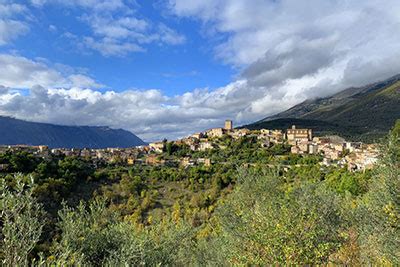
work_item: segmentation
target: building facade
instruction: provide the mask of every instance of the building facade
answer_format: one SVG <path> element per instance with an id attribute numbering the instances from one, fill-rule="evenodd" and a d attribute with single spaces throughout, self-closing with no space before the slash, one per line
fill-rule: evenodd
<path id="1" fill-rule="evenodd" d="M 292 145 L 296 145 L 301 142 L 305 142 L 313 140 L 312 139 L 312 130 L 310 129 L 296 129 L 296 126 L 294 125 L 293 124 L 292 128 L 287 130 L 286 136 L 289 144 Z"/>

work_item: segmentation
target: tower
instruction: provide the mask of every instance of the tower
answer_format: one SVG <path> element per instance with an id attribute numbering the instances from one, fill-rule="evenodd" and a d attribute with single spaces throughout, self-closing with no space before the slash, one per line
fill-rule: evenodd
<path id="1" fill-rule="evenodd" d="M 231 131 L 232 129 L 233 131 L 233 124 L 231 120 L 226 120 L 225 123 L 224 129 L 227 130 Z"/>

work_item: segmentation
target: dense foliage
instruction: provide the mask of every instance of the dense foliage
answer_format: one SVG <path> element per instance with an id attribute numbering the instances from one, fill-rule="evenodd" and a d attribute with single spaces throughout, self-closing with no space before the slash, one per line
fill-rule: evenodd
<path id="1" fill-rule="evenodd" d="M 285 145 L 261 148 L 253 138 L 234 140 L 226 137 L 216 141 L 226 149 L 217 149 L 200 152 L 190 152 L 187 147 L 170 145 L 160 157 L 168 159 L 190 155 L 194 159 L 207 157 L 213 159 L 213 166 L 202 165 L 186 167 L 172 165 L 156 166 L 142 165 L 126 166 L 119 164 L 96 165 L 81 158 L 67 157 L 40 159 L 24 152 L 0 154 L 0 163 L 7 167 L 1 171 L 0 205 L 1 213 L 1 246 L 0 259 L 5 266 L 52 265 L 114 266 L 125 265 L 248 265 L 290 264 L 297 265 L 331 264 L 365 265 L 400 264 L 400 162 L 400 122 L 398 122 L 382 145 L 380 162 L 375 170 L 355 173 L 339 167 L 322 167 L 318 156 L 291 155 Z"/>

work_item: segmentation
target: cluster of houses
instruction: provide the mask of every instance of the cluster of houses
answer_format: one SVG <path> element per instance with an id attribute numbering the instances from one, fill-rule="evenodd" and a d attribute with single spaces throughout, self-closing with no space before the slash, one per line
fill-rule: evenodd
<path id="1" fill-rule="evenodd" d="M 129 164 L 133 164 L 135 159 L 140 153 L 143 148 L 135 148 L 137 147 L 123 149 L 121 148 L 94 149 L 64 148 L 59 148 L 51 149 L 47 146 L 39 146 L 17 145 L 13 145 L 11 146 L 0 146 L 0 154 L 8 152 L 14 153 L 19 152 L 26 152 L 35 156 L 42 158 L 50 158 L 50 156 L 72 156 L 84 158 L 96 162 L 104 161 L 105 162 L 124 162 Z"/>
<path id="2" fill-rule="evenodd" d="M 322 164 L 328 166 L 334 164 L 343 166 L 347 165 L 350 170 L 363 170 L 372 168 L 376 162 L 377 164 L 379 152 L 376 144 L 364 144 L 360 142 L 346 142 L 346 140 L 338 136 L 313 137 L 311 129 L 297 129 L 294 125 L 292 128 L 287 130 L 286 138 L 289 145 L 291 145 L 291 153 L 296 154 L 319 154 L 323 156 L 323 160 Z"/>
<path id="3" fill-rule="evenodd" d="M 256 131 L 252 131 L 246 128 L 236 129 L 233 128 L 233 124 L 231 120 L 226 120 L 223 128 L 215 128 L 207 130 L 203 132 L 193 134 L 185 138 L 184 138 L 174 142 L 179 145 L 183 144 L 187 145 L 193 151 L 205 151 L 209 149 L 221 148 L 225 148 L 217 143 L 216 140 L 225 136 L 228 136 L 234 139 L 239 139 L 243 137 L 256 137 L 260 142 L 262 147 L 270 147 L 271 144 L 275 143 L 283 143 L 285 139 L 285 133 L 280 130 L 270 130 L 264 129 Z M 164 142 L 157 142 L 149 144 L 150 149 L 156 152 L 162 152 L 164 148 Z"/>
<path id="4" fill-rule="evenodd" d="M 9 153 L 26 152 L 40 158 L 48 159 L 52 156 L 66 156 L 79 157 L 91 161 L 96 166 L 102 163 L 112 163 L 128 165 L 140 164 L 151 165 L 160 165 L 181 166 L 186 167 L 198 165 L 211 166 L 211 160 L 207 158 L 201 158 L 193 159 L 189 157 L 185 157 L 178 159 L 163 159 L 160 155 L 163 151 L 165 145 L 164 143 L 162 148 L 158 147 L 156 148 L 149 146 L 141 146 L 129 148 L 84 149 L 74 148 L 59 148 L 51 149 L 46 146 L 13 145 L 4 146 L 0 146 L 0 154 L 5 153 Z M 7 164 L 0 164 L 0 171 L 8 168 Z"/>
<path id="5" fill-rule="evenodd" d="M 291 153 L 296 154 L 311 154 L 324 156 L 322 164 L 326 166 L 335 165 L 348 166 L 349 170 L 363 170 L 372 168 L 374 164 L 378 161 L 378 150 L 376 145 L 372 144 L 364 144 L 360 142 L 348 142 L 344 139 L 338 136 L 314 137 L 311 129 L 299 129 L 294 125 L 285 131 L 264 129 L 258 130 L 251 130 L 243 128 L 234 130 L 232 121 L 226 120 L 224 128 L 215 128 L 202 132 L 190 135 L 189 137 L 176 141 L 177 144 L 185 144 L 189 146 L 192 151 L 204 151 L 208 149 L 219 148 L 223 148 L 215 140 L 228 135 L 234 139 L 238 139 L 242 137 L 255 137 L 259 140 L 261 147 L 267 148 L 275 144 L 281 144 L 286 143 L 291 146 Z M 164 145 L 162 142 L 158 142 L 149 144 L 151 150 L 158 152 L 162 152 Z"/>
<path id="6" fill-rule="evenodd" d="M 337 165 L 346 166 L 351 170 L 363 170 L 371 168 L 378 161 L 378 151 L 376 145 L 348 142 L 338 136 L 314 137 L 311 129 L 299 129 L 294 126 L 286 131 L 262 129 L 261 130 L 237 129 L 233 128 L 233 122 L 227 119 L 223 128 L 215 128 L 202 132 L 193 134 L 187 137 L 173 142 L 177 145 L 185 145 L 193 151 L 204 151 L 217 148 L 221 149 L 225 148 L 216 141 L 220 138 L 229 136 L 233 139 L 239 139 L 243 137 L 255 137 L 262 148 L 268 148 L 274 144 L 287 144 L 291 146 L 291 153 L 296 154 L 314 154 L 323 156 L 322 165 Z M 200 165 L 211 166 L 211 160 L 206 158 L 193 159 L 188 156 L 177 159 L 169 160 L 170 162 L 159 155 L 165 151 L 166 141 L 151 143 L 147 146 L 136 147 L 123 149 L 119 148 L 97 149 L 50 149 L 45 146 L 6 146 L 0 147 L 0 153 L 7 151 L 26 151 L 38 156 L 45 158 L 54 155 L 76 156 L 88 159 L 94 162 L 124 163 L 129 165 L 138 164 L 143 164 L 152 165 L 179 164 L 186 167 L 189 166 Z"/>

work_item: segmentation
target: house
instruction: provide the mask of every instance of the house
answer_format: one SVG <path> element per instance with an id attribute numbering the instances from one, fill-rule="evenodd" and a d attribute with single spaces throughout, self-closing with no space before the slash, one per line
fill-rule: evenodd
<path id="1" fill-rule="evenodd" d="M 162 153 L 164 151 L 165 143 L 163 142 L 153 142 L 155 143 L 150 143 L 149 146 L 151 151 L 153 151 L 157 153 Z"/>
<path id="2" fill-rule="evenodd" d="M 189 138 L 200 139 L 204 137 L 204 134 L 202 133 L 196 133 L 191 135 L 190 134 Z"/>
<path id="3" fill-rule="evenodd" d="M 180 165 L 183 167 L 193 166 L 195 165 L 195 161 L 189 157 L 183 157 L 180 162 Z"/>
<path id="4" fill-rule="evenodd" d="M 318 154 L 318 144 L 312 142 L 308 144 L 308 153 L 311 154 Z"/>
<path id="5" fill-rule="evenodd" d="M 240 139 L 238 138 L 244 137 L 250 134 L 250 130 L 248 129 L 242 128 L 244 129 L 237 129 L 233 130 L 230 132 L 229 133 L 230 136 L 235 139 Z"/>
<path id="6" fill-rule="evenodd" d="M 165 160 L 161 159 L 160 159 L 158 155 L 151 154 L 146 157 L 146 164 L 149 165 L 163 165 L 165 164 Z"/>
<path id="7" fill-rule="evenodd" d="M 276 144 L 281 143 L 282 143 L 282 142 L 284 138 L 284 133 L 280 130 L 274 130 L 270 132 L 271 136 L 270 140 L 271 142 Z"/>
<path id="8" fill-rule="evenodd" d="M 224 129 L 222 128 L 213 128 L 215 129 L 211 129 L 206 132 L 207 136 L 213 138 L 218 138 L 222 137 L 225 133 Z"/>
<path id="9" fill-rule="evenodd" d="M 213 149 L 214 147 L 212 143 L 210 142 L 203 142 L 199 144 L 199 149 L 200 151 L 204 151 L 208 149 Z"/>
<path id="10" fill-rule="evenodd" d="M 127 160 L 127 164 L 130 165 L 134 165 L 135 161 L 136 160 L 132 157 L 128 157 Z"/>

